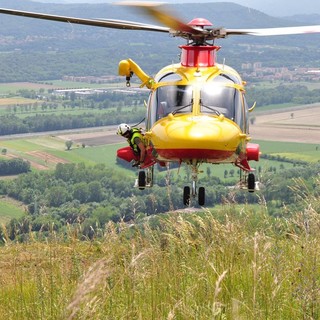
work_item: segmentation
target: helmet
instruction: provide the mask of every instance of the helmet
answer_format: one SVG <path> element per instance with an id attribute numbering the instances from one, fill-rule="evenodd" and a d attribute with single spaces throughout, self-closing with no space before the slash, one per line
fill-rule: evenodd
<path id="1" fill-rule="evenodd" d="M 128 124 L 122 123 L 118 126 L 117 133 L 117 134 L 122 136 L 126 134 L 127 132 L 131 130 L 131 128 Z"/>

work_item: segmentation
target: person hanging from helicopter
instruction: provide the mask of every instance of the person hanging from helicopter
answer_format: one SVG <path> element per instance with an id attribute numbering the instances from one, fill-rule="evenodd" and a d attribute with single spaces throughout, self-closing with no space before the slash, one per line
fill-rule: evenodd
<path id="1" fill-rule="evenodd" d="M 118 157 L 128 162 L 133 162 L 133 166 L 138 166 L 143 169 L 152 165 L 156 163 L 152 155 L 152 148 L 147 147 L 144 135 L 142 133 L 141 129 L 137 128 L 131 128 L 127 123 L 121 123 L 118 127 L 117 134 L 127 139 L 129 146 L 122 148 L 117 151 L 117 157 Z"/>

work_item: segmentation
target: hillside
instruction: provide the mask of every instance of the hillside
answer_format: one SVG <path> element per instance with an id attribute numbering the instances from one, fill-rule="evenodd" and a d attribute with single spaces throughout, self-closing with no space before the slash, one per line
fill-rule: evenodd
<path id="1" fill-rule="evenodd" d="M 319 232 L 319 200 L 308 196 L 308 191 L 303 186 L 296 191 L 305 199 L 305 207 L 291 213 L 291 217 L 284 219 L 269 217 L 267 206 L 262 204 L 254 209 L 248 205 L 240 206 L 230 203 L 215 210 L 195 213 L 189 212 L 176 212 L 152 218 L 146 218 L 130 224 L 118 224 L 110 223 L 97 231 L 91 241 L 79 241 L 77 237 L 80 228 L 69 228 L 63 240 L 54 230 L 48 232 L 46 241 L 41 242 L 30 232 L 30 242 L 22 244 L 13 243 L 7 238 L 6 246 L 0 248 L 1 260 L 0 271 L 1 290 L 0 297 L 0 311 L 3 318 L 9 320 L 26 319 L 70 320 L 81 319 L 139 319 L 143 320 L 158 319 L 248 319 L 298 319 L 302 318 L 318 319 L 320 314 L 320 298 L 318 292 L 320 284 L 320 268 L 318 254 L 320 249 Z"/>
<path id="2" fill-rule="evenodd" d="M 303 6 L 300 0 L 292 0 L 288 1 L 284 0 L 268 0 L 264 1 L 248 0 L 234 0 L 230 1 L 248 7 L 256 9 L 274 16 L 284 16 L 289 14 L 292 15 L 299 13 L 306 14 L 315 13 L 315 12 L 320 14 L 320 4 L 312 0 L 308 0 L 303 2 Z M 101 3 L 112 2 L 112 0 L 33 0 L 37 2 L 50 3 L 54 2 L 57 3 Z M 195 0 L 176 0 L 175 3 L 193 3 Z M 213 1 L 207 0 L 201 0 L 197 3 L 201 3 L 203 4 L 209 2 L 221 2 L 218 0 Z"/>
<path id="3" fill-rule="evenodd" d="M 178 45 L 184 42 L 180 39 L 174 39 L 163 34 L 155 34 L 147 32 L 137 32 L 79 26 L 60 23 L 34 20 L 25 18 L 1 15 L 0 24 L 0 34 L 1 52 L 0 61 L 2 77 L 0 81 L 15 81 L 57 79 L 66 74 L 87 75 L 116 74 L 119 60 L 130 57 L 138 62 L 145 62 L 143 68 L 148 72 L 153 74 L 162 66 L 178 60 Z M 313 66 L 320 62 L 318 42 L 314 40 L 318 35 L 303 35 L 305 36 L 275 37 L 266 38 L 260 37 L 233 37 L 219 41 L 218 45 L 223 45 L 223 49 L 219 53 L 218 59 L 229 61 L 232 66 L 239 68 L 242 63 L 259 61 L 269 65 L 279 65 L 294 66 L 307 64 Z M 218 26 L 225 26 L 231 28 L 266 27 L 274 27 L 300 24 L 286 19 L 274 18 L 256 10 L 249 10 L 245 7 L 231 3 L 224 3 L 208 3 L 204 5 L 184 4 L 176 4 L 171 6 L 185 21 L 189 21 L 196 16 L 205 17 Z M 2 0 L 3 7 L 81 17 L 93 17 L 132 20 L 151 23 L 156 23 L 146 17 L 126 8 L 109 4 L 47 4 L 28 1 L 18 1 Z M 299 50 L 304 50 L 304 55 L 299 54 Z M 290 51 L 290 59 L 287 58 Z"/>

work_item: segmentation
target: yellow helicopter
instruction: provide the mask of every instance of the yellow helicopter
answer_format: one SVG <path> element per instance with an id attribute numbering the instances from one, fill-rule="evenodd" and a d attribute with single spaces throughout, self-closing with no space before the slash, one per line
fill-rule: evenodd
<path id="1" fill-rule="evenodd" d="M 223 163 L 231 163 L 240 168 L 240 183 L 252 193 L 255 189 L 255 179 L 254 170 L 249 164 L 250 160 L 259 161 L 259 145 L 250 143 L 248 113 L 253 110 L 255 105 L 249 108 L 245 98 L 245 83 L 233 68 L 216 62 L 216 53 L 221 47 L 214 45 L 214 40 L 233 35 L 267 36 L 312 33 L 320 33 L 320 25 L 310 26 L 253 29 L 237 29 L 215 28 L 208 20 L 201 18 L 194 19 L 188 23 L 184 23 L 168 12 L 163 4 L 151 2 L 123 2 L 119 4 L 138 8 L 162 23 L 164 26 L 153 25 L 121 20 L 86 19 L 38 13 L 0 8 L 0 13 L 55 21 L 117 29 L 140 30 L 169 33 L 171 36 L 184 38 L 187 42 L 181 46 L 181 63 L 168 65 L 159 71 L 155 77 L 148 76 L 132 59 L 120 61 L 119 66 L 119 75 L 126 77 L 127 87 L 134 73 L 141 81 L 141 87 L 147 87 L 150 91 L 147 108 L 145 140 L 147 145 L 147 160 L 138 175 L 138 187 L 142 189 L 153 186 L 153 169 L 156 162 L 163 166 L 170 162 L 185 163 L 191 167 L 192 184 L 183 188 L 183 204 L 189 205 L 192 199 L 198 197 L 198 205 L 205 205 L 205 187 L 196 188 L 200 165 L 204 163 L 218 164 Z M 118 150 L 117 156 L 128 161 L 132 161 L 132 153 L 128 147 Z"/>

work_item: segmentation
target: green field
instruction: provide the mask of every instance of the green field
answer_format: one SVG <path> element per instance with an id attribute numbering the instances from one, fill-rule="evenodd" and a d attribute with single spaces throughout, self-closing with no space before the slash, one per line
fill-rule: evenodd
<path id="1" fill-rule="evenodd" d="M 109 167 L 125 172 L 132 181 L 135 177 L 137 171 L 123 168 L 116 165 L 116 150 L 126 145 L 125 143 L 97 146 L 83 148 L 75 143 L 71 149 L 67 152 L 64 140 L 54 136 L 43 136 L 31 138 L 0 141 L 0 150 L 7 149 L 7 154 L 11 154 L 31 161 L 33 170 L 44 169 L 54 169 L 56 162 L 83 163 L 89 166 L 102 163 Z M 309 162 L 315 162 L 320 161 L 320 150 L 319 146 L 315 144 L 274 142 L 260 141 L 252 141 L 255 143 L 259 143 L 262 154 L 284 157 L 295 160 L 301 160 Z M 207 176 L 208 168 L 210 169 L 210 174 L 219 178 L 231 184 L 235 183 L 239 178 L 238 168 L 230 164 L 223 165 L 204 165 L 199 168 L 204 172 L 198 176 L 201 184 L 201 177 Z M 293 168 L 294 164 L 288 162 L 260 159 L 260 162 L 250 162 L 251 166 L 260 172 L 267 172 L 271 170 L 278 172 L 284 169 Z M 7 221 L 11 217 L 23 215 L 24 211 L 18 206 L 0 200 L 0 220 Z M 171 174 L 173 179 L 179 175 L 183 177 L 186 173 L 186 169 L 183 164 L 180 169 L 174 169 Z M 156 171 L 155 179 L 162 177 L 168 173 L 165 170 L 161 172 Z M 50 156 L 53 156 L 54 162 L 50 162 Z M 229 175 L 232 170 L 234 171 L 234 176 Z M 227 170 L 227 178 L 224 177 Z"/>
<path id="2" fill-rule="evenodd" d="M 285 109 L 294 107 L 297 104 L 289 103 L 284 103 L 282 104 L 274 104 L 270 105 L 262 106 L 257 105 L 255 109 L 254 108 L 253 116 L 258 113 L 272 110 L 280 110 L 280 109 L 285 111 Z"/>
<path id="3" fill-rule="evenodd" d="M 258 83 L 254 83 L 254 85 L 252 86 L 259 88 L 266 88 L 266 89 L 270 88 L 274 88 L 285 84 L 285 85 L 289 84 L 283 81 L 278 80 L 276 81 L 271 81 L 273 82 L 267 81 L 259 81 Z M 309 90 L 320 89 L 320 83 L 318 82 L 304 82 L 300 81 L 297 83 L 301 86 L 306 86 Z M 289 83 L 292 85 L 297 84 L 295 83 Z"/>
<path id="4" fill-rule="evenodd" d="M 11 199 L 0 197 L 0 224 L 4 224 L 8 222 L 12 219 L 14 218 L 18 218 L 24 215 L 25 211 L 22 205 L 16 201 L 14 201 Z"/>
<path id="5" fill-rule="evenodd" d="M 318 144 L 299 143 L 289 142 L 283 142 L 261 141 L 252 141 L 255 143 L 259 143 L 262 154 L 272 154 L 270 155 L 285 157 L 289 159 L 300 160 L 310 162 L 316 162 L 320 161 L 320 140 Z"/>
<path id="6" fill-rule="evenodd" d="M 66 151 L 65 142 L 57 137 L 51 136 L 43 136 L 39 137 L 23 139 L 0 141 L 0 149 L 6 148 L 9 153 L 43 164 L 43 159 L 39 158 L 35 155 L 32 155 L 32 152 L 41 151 L 62 159 L 68 162 L 83 163 L 87 165 L 93 165 L 99 163 L 103 163 L 109 166 L 114 166 L 116 162 L 116 150 L 126 145 L 125 143 L 97 146 L 83 148 L 74 144 L 71 150 Z M 311 162 L 316 162 L 320 160 L 320 149 L 319 145 L 302 143 L 275 142 L 261 141 L 254 141 L 252 142 L 260 144 L 260 149 L 262 154 L 268 154 L 276 156 L 285 157 L 289 159 L 300 160 Z M 220 175 L 228 165 L 214 165 L 212 171 Z M 271 161 L 262 160 L 259 162 L 252 162 L 252 166 L 264 165 Z"/>

